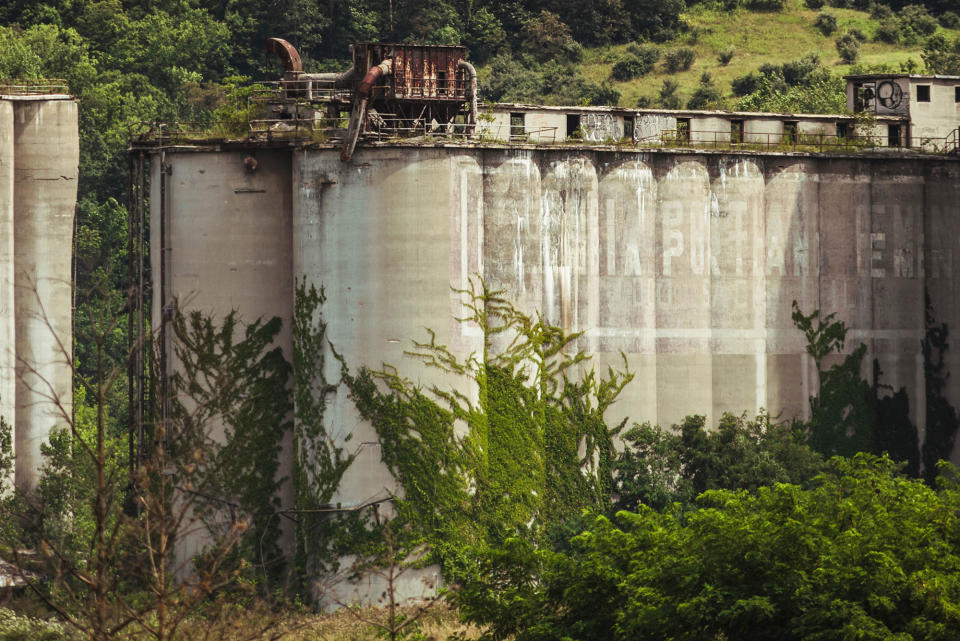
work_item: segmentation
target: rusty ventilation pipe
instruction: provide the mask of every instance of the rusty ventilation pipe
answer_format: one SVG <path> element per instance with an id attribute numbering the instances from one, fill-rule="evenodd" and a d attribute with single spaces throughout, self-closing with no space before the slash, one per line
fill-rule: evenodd
<path id="1" fill-rule="evenodd" d="M 363 78 L 355 95 L 351 117 L 350 125 L 341 155 L 341 160 L 346 163 L 351 160 L 365 116 L 367 103 L 374 86 L 380 79 L 392 73 L 393 59 L 386 59 L 378 65 L 371 67 Z"/>
<path id="2" fill-rule="evenodd" d="M 312 74 L 304 73 L 301 58 L 296 48 L 287 41 L 280 38 L 269 38 L 266 42 L 266 50 L 280 58 L 284 68 L 284 80 L 293 81 L 302 81 L 305 87 L 295 86 L 295 90 L 299 92 L 305 89 L 310 99 L 313 86 L 328 88 L 350 88 L 355 73 L 353 66 L 344 72 L 336 73 L 320 73 Z"/>
<path id="3" fill-rule="evenodd" d="M 471 135 L 474 133 L 477 122 L 478 110 L 477 85 L 477 73 L 473 65 L 465 60 L 460 60 L 457 66 L 464 70 L 468 76 L 470 101 L 469 124 L 470 126 L 467 133 Z"/>

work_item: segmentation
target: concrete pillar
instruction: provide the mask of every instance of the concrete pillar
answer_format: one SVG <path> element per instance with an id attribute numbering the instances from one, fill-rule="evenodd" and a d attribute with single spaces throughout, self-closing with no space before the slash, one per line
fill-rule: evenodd
<path id="1" fill-rule="evenodd" d="M 15 366 L 16 362 L 15 341 L 14 266 L 14 185 L 13 104 L 8 101 L 0 100 L 0 417 L 12 430 L 15 423 Z"/>
<path id="2" fill-rule="evenodd" d="M 72 297 L 71 274 L 72 239 L 76 201 L 79 157 L 77 103 L 70 100 L 31 97 L 14 101 L 14 223 L 16 340 L 17 361 L 15 444 L 17 454 L 15 477 L 20 489 L 30 489 L 36 484 L 42 462 L 40 447 L 55 427 L 66 427 L 72 413 Z"/>

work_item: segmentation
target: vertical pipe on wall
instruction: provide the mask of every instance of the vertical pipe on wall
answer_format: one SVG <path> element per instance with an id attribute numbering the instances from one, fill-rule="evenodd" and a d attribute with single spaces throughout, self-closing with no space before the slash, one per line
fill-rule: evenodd
<path id="1" fill-rule="evenodd" d="M 17 359 L 15 446 L 17 452 L 15 477 L 18 487 L 27 491 L 35 486 L 42 461 L 40 447 L 55 427 L 66 427 L 72 416 L 72 307 L 71 260 L 79 159 L 77 104 L 72 100 L 33 98 L 14 101 L 14 224 L 16 343 Z"/>
<path id="2" fill-rule="evenodd" d="M 15 367 L 16 363 L 15 340 L 14 253 L 14 193 L 13 106 L 11 102 L 0 99 L 0 417 L 11 429 L 15 423 Z"/>

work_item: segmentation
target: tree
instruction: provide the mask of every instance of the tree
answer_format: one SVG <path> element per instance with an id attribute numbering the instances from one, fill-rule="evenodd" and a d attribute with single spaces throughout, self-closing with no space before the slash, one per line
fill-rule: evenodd
<path id="1" fill-rule="evenodd" d="M 484 557 L 477 584 L 464 586 L 459 598 L 461 611 L 468 621 L 487 626 L 484 638 L 529 640 L 555 638 L 614 641 L 644 639 L 737 639 L 892 638 L 950 639 L 960 633 L 960 625 L 952 613 L 960 601 L 960 582 L 954 568 L 960 560 L 955 543 L 960 533 L 960 522 L 954 517 L 960 505 L 960 488 L 953 470 L 939 491 L 898 475 L 895 462 L 862 454 L 852 459 L 834 458 L 809 489 L 782 483 L 749 491 L 710 490 L 699 497 L 696 511 L 681 514 L 642 507 L 635 513 L 620 511 L 613 520 L 596 515 L 585 532 L 573 538 L 569 552 L 542 550 L 516 538 Z"/>

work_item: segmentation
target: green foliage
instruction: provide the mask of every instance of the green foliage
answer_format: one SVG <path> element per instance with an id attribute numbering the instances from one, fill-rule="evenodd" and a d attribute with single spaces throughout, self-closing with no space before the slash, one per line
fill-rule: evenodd
<path id="1" fill-rule="evenodd" d="M 32 617 L 20 615 L 3 606 L 0 610 L 0 641 L 66 641 L 76 638 L 63 624 Z"/>
<path id="2" fill-rule="evenodd" d="M 831 74 L 828 70 L 821 68 L 809 74 L 800 85 L 788 87 L 781 76 L 761 76 L 755 80 L 759 85 L 757 90 L 737 101 L 737 109 L 747 111 L 766 111 L 778 113 L 844 113 L 846 109 L 845 84 L 842 78 Z M 744 85 L 755 82 L 753 78 L 744 81 Z M 740 90 L 750 87 L 741 85 Z"/>
<path id="3" fill-rule="evenodd" d="M 652 60 L 646 60 L 632 53 L 627 53 L 614 64 L 611 71 L 611 77 L 619 81 L 627 81 L 647 73 L 653 68 L 656 58 Z"/>
<path id="4" fill-rule="evenodd" d="M 814 25 L 823 35 L 828 36 L 834 33 L 838 27 L 838 22 L 836 16 L 829 13 L 823 12 L 818 14 L 815 20 Z"/>
<path id="5" fill-rule="evenodd" d="M 604 510 L 610 500 L 614 451 L 612 438 L 620 428 L 606 426 L 603 415 L 632 376 L 629 372 L 609 369 L 604 377 L 586 369 L 586 356 L 573 347 L 580 334 L 568 334 L 541 319 L 523 315 L 497 293 L 481 283 L 463 294 L 469 313 L 463 321 L 477 326 L 484 337 L 483 353 L 460 359 L 430 333 L 428 342 L 415 343 L 410 355 L 454 378 L 475 385 L 476 398 L 438 385 L 425 389 L 401 377 L 393 367 L 375 371 L 364 368 L 353 374 L 344 369 L 343 378 L 362 417 L 372 423 L 380 438 L 383 461 L 403 487 L 403 497 L 396 500 L 399 517 L 421 531 L 430 546 L 430 559 L 441 563 L 449 577 L 464 571 L 464 547 L 470 545 L 483 549 L 517 535 L 535 540 L 588 507 Z"/>
<path id="6" fill-rule="evenodd" d="M 679 48 L 670 49 L 665 52 L 663 56 L 665 70 L 669 73 L 674 73 L 688 70 L 691 66 L 696 56 L 695 51 L 689 47 L 677 47 Z"/>
<path id="7" fill-rule="evenodd" d="M 785 6 L 785 0 L 744 0 L 744 5 L 749 9 L 753 11 L 768 12 L 778 12 L 783 10 Z"/>
<path id="8" fill-rule="evenodd" d="M 545 62 L 551 60 L 570 62 L 577 62 L 582 59 L 582 48 L 573 38 L 569 27 L 561 21 L 557 15 L 548 11 L 544 10 L 535 18 L 526 23 L 521 33 L 521 43 L 523 50 L 531 55 L 539 62 Z"/>
<path id="9" fill-rule="evenodd" d="M 613 88 L 588 81 L 571 66 L 552 60 L 542 64 L 527 56 L 518 58 L 503 54 L 495 57 L 489 65 L 490 73 L 480 79 L 479 94 L 484 101 L 521 102 L 539 102 L 543 104 L 576 105 L 616 105 L 619 99 L 619 92 Z"/>
<path id="10" fill-rule="evenodd" d="M 636 513 L 619 512 L 615 521 L 595 516 L 588 530 L 572 539 L 570 551 L 562 553 L 539 549 L 516 538 L 485 557 L 476 584 L 464 586 L 459 598 L 461 613 L 471 622 L 488 626 L 484 638 L 528 640 L 568 638 L 611 641 L 646 639 L 753 639 L 900 638 L 951 639 L 960 633 L 955 611 L 960 602 L 960 581 L 956 572 L 960 534 L 960 489 L 953 475 L 937 493 L 919 482 L 901 478 L 891 460 L 860 455 L 853 459 L 834 459 L 809 489 L 782 483 L 752 491 L 711 490 L 698 497 L 698 510 L 683 515 L 643 508 Z"/>
<path id="11" fill-rule="evenodd" d="M 835 43 L 838 53 L 845 64 L 854 64 L 859 56 L 860 40 L 855 36 L 849 33 L 847 33 L 836 39 Z"/>
<path id="12" fill-rule="evenodd" d="M 218 323 L 196 310 L 187 315 L 176 315 L 171 325 L 178 368 L 170 383 L 175 394 L 170 405 L 170 416 L 184 424 L 182 436 L 171 456 L 192 460 L 183 475 L 193 489 L 211 500 L 197 502 L 197 512 L 215 538 L 225 536 L 218 530 L 225 504 L 252 517 L 252 522 L 236 553 L 246 559 L 256 559 L 273 577 L 283 574 L 283 558 L 278 546 L 279 524 L 271 515 L 279 506 L 279 459 L 282 438 L 290 429 L 289 414 L 292 408 L 288 387 L 291 369 L 275 341 L 283 324 L 277 316 L 267 321 L 258 320 L 241 329 L 236 312 L 231 312 Z"/>
<path id="13" fill-rule="evenodd" d="M 936 322 L 929 294 L 925 293 L 925 337 L 922 343 L 924 362 L 926 421 L 926 427 L 922 455 L 925 480 L 932 485 L 936 477 L 939 460 L 949 461 L 953 452 L 957 432 L 960 427 L 960 418 L 957 411 L 943 396 L 950 373 L 945 368 L 944 356 L 949 347 L 949 330 L 946 324 Z"/>
<path id="14" fill-rule="evenodd" d="M 294 340 L 293 385 L 295 416 L 293 445 L 294 449 L 293 483 L 295 508 L 301 513 L 297 521 L 294 567 L 297 588 L 308 594 L 311 579 L 335 568 L 337 557 L 344 553 L 344 531 L 363 532 L 359 518 L 330 511 L 331 501 L 345 472 L 356 456 L 345 451 L 344 447 L 351 435 L 331 432 L 325 418 L 327 397 L 337 386 L 326 379 L 325 356 L 327 346 L 326 331 L 327 325 L 322 316 L 322 306 L 325 301 L 325 293 L 304 281 L 297 284 L 294 308 L 293 333 Z"/>
<path id="15" fill-rule="evenodd" d="M 715 86 L 709 73 L 704 72 L 701 77 L 700 83 L 687 103 L 687 109 L 703 109 L 715 106 L 721 100 L 721 94 L 718 88 Z"/>
<path id="16" fill-rule="evenodd" d="M 804 0 L 804 4 L 805 4 L 807 8 L 815 10 L 820 9 L 826 4 L 824 0 Z"/>
<path id="17" fill-rule="evenodd" d="M 960 74 L 960 36 L 951 42 L 944 36 L 939 33 L 927 39 L 923 47 L 922 57 L 926 66 L 926 72 L 931 73 L 953 75 Z"/>
<path id="18" fill-rule="evenodd" d="M 788 423 L 775 423 L 764 413 L 752 420 L 724 413 L 716 430 L 706 430 L 703 416 L 691 416 L 667 431 L 649 424 L 636 425 L 623 435 L 624 449 L 618 456 L 615 467 L 616 493 L 615 509 L 636 510 L 641 504 L 661 511 L 676 503 L 689 507 L 696 496 L 707 490 L 723 489 L 752 491 L 762 486 L 783 483 L 805 484 L 822 470 L 823 460 L 803 442 L 803 437 Z"/>
<path id="19" fill-rule="evenodd" d="M 731 46 L 722 51 L 718 54 L 717 59 L 720 64 L 724 66 L 728 65 L 733 58 L 736 52 L 735 47 Z"/>
<path id="20" fill-rule="evenodd" d="M 681 106 L 680 98 L 675 94 L 679 87 L 679 83 L 667 77 L 663 82 L 658 94 L 657 99 L 658 106 L 667 109 L 679 109 Z"/>

